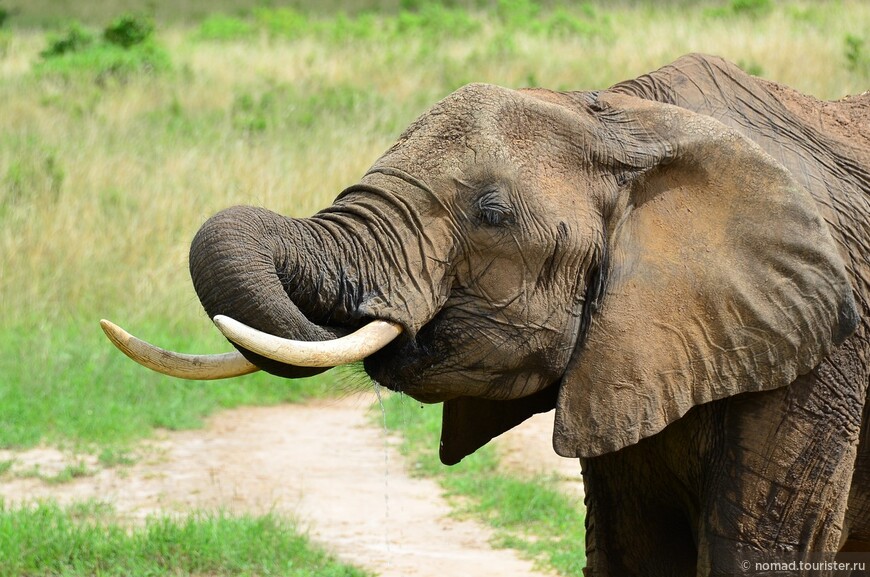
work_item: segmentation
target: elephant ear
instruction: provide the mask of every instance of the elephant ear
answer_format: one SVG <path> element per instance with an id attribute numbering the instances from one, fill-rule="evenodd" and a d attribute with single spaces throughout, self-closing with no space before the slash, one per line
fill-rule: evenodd
<path id="1" fill-rule="evenodd" d="M 790 384 L 798 375 L 808 372 L 858 326 L 857 310 L 839 252 L 810 194 L 779 164 L 751 141 L 713 119 L 680 108 L 622 95 L 603 93 L 591 107 L 604 140 L 594 148 L 600 163 L 619 177 L 618 207 L 608 224 L 608 269 L 604 294 L 564 376 L 557 403 L 554 446 L 560 456 L 593 457 L 621 449 L 658 432 L 694 406 L 744 392 L 769 390 Z"/>

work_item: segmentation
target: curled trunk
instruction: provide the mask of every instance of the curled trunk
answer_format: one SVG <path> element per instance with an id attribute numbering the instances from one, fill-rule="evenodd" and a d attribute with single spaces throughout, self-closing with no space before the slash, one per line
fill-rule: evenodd
<path id="1" fill-rule="evenodd" d="M 195 236 L 190 249 L 190 270 L 195 289 L 209 317 L 226 315 L 265 332 L 287 338 L 306 341 L 322 341 L 344 336 L 354 327 L 346 325 L 346 315 L 340 314 L 340 323 L 328 323 L 330 308 L 335 308 L 334 303 L 326 303 L 322 292 L 316 289 L 331 284 L 330 271 L 337 270 L 333 263 L 322 263 L 315 267 L 308 264 L 315 254 L 330 254 L 327 235 L 318 234 L 309 223 L 284 217 L 267 210 L 253 207 L 233 207 L 219 213 L 208 220 Z M 239 350 L 250 362 L 276 375 L 293 378 L 308 376 L 322 372 L 325 368 L 297 367 L 270 360 L 236 345 Z M 306 307 L 304 313 L 297 302 Z"/>

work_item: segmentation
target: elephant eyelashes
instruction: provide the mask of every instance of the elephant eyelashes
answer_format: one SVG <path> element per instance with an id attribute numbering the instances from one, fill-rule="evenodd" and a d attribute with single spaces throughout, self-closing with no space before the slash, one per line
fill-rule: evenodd
<path id="1" fill-rule="evenodd" d="M 480 223 L 489 226 L 498 226 L 512 223 L 514 219 L 512 207 L 503 199 L 501 191 L 497 190 L 491 190 L 481 194 L 476 203 L 477 211 L 477 217 Z"/>

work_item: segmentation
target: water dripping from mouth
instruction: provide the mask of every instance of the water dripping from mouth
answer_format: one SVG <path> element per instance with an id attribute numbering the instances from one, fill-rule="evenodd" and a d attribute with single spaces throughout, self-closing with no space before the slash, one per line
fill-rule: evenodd
<path id="1" fill-rule="evenodd" d="M 389 430 L 387 422 L 387 417 L 383 394 L 384 387 L 375 381 L 373 381 L 374 389 L 381 410 L 382 420 L 382 425 L 384 433 L 384 490 L 385 512 L 385 533 L 384 537 L 388 563 L 392 564 L 391 549 L 391 544 L 389 532 L 390 522 L 390 508 L 389 495 L 390 491 L 389 480 Z"/>

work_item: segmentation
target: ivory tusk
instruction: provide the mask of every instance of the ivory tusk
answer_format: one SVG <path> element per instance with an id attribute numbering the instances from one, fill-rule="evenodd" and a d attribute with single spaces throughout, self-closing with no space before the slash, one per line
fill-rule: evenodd
<path id="1" fill-rule="evenodd" d="M 332 367 L 358 361 L 378 351 L 396 338 L 403 330 L 401 325 L 389 321 L 375 320 L 362 327 L 353 333 L 337 339 L 326 341 L 299 341 L 286 339 L 262 332 L 224 315 L 216 315 L 213 320 L 221 332 L 231 341 L 251 351 L 267 358 L 288 364 L 304 367 Z"/>
<path id="2" fill-rule="evenodd" d="M 237 351 L 222 354 L 204 355 L 195 355 L 172 352 L 152 345 L 132 335 L 110 321 L 104 319 L 99 322 L 104 332 L 114 345 L 130 358 L 140 364 L 157 372 L 171 376 L 193 380 L 213 380 L 240 376 L 257 371 L 259 368 L 248 361 Z"/>

